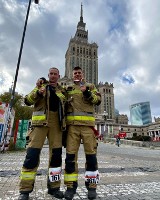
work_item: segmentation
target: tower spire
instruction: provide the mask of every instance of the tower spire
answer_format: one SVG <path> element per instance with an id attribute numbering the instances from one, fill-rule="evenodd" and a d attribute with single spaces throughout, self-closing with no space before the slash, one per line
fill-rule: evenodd
<path id="1" fill-rule="evenodd" d="M 83 6 L 81 1 L 81 7 L 80 18 L 80 22 L 83 22 Z"/>

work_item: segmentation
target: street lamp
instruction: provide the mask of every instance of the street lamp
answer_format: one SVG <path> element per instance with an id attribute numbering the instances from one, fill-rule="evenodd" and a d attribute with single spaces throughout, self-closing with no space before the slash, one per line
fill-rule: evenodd
<path id="1" fill-rule="evenodd" d="M 34 0 L 35 4 L 38 4 L 39 2 L 39 0 Z"/>
<path id="2" fill-rule="evenodd" d="M 5 146 L 8 130 L 9 123 L 10 117 L 10 113 L 12 110 L 13 104 L 15 97 L 15 91 L 17 80 L 18 74 L 21 58 L 23 47 L 23 46 L 25 35 L 26 30 L 27 26 L 28 18 L 30 10 L 30 8 L 32 0 L 29 0 L 27 12 L 25 21 L 23 33 L 21 42 L 19 54 L 18 59 L 16 71 L 15 76 L 13 87 L 12 91 L 11 92 L 11 98 L 9 108 L 8 108 L 6 120 L 4 130 L 3 129 L 4 133 L 3 143 L 3 147 L 2 151 L 4 152 L 5 148 Z M 39 0 L 34 0 L 34 3 L 37 4 L 39 3 Z"/>
<path id="3" fill-rule="evenodd" d="M 25 21 L 23 33 L 21 42 L 19 54 L 18 59 L 16 71 L 14 82 L 12 91 L 11 96 L 10 106 L 10 110 L 12 109 L 15 96 L 15 92 L 17 80 L 19 68 L 20 64 L 21 58 L 23 47 L 23 46 L 25 35 L 26 30 L 27 26 L 28 18 L 30 10 L 30 8 L 32 0 L 29 0 L 27 12 Z M 39 0 L 34 0 L 34 3 L 37 4 L 39 3 Z"/>
<path id="4" fill-rule="evenodd" d="M 107 132 L 106 127 L 107 123 L 106 125 L 108 113 L 105 111 L 104 110 L 103 116 L 105 125 L 104 128 L 105 126 L 104 131 L 104 143 L 106 143 L 107 136 Z"/>

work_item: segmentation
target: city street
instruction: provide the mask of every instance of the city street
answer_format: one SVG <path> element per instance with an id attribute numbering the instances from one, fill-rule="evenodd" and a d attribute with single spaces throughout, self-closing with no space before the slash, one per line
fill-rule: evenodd
<path id="1" fill-rule="evenodd" d="M 98 194 L 97 199 L 118 200 L 160 200 L 160 149 L 153 149 L 138 147 L 122 145 L 118 148 L 115 144 L 105 143 L 99 142 L 97 155 L 98 159 L 100 176 L 100 182 L 97 189 Z M 20 151 L 16 152 L 7 152 L 3 154 L 0 154 L 0 200 L 17 200 L 19 193 L 18 188 L 20 171 L 24 160 L 25 155 L 25 151 Z M 54 198 L 47 194 L 46 182 L 47 178 L 48 154 L 48 148 L 49 147 L 45 146 L 42 151 L 41 156 L 41 160 L 36 179 L 34 190 L 30 195 L 30 200 L 49 200 Z M 79 186 L 75 195 L 74 199 L 87 199 L 87 192 L 84 186 L 84 168 L 85 162 L 83 150 L 83 144 L 81 144 L 79 155 Z M 63 168 L 64 170 L 65 149 L 63 149 Z M 66 190 L 63 184 L 63 175 L 62 178 L 62 191 Z"/>

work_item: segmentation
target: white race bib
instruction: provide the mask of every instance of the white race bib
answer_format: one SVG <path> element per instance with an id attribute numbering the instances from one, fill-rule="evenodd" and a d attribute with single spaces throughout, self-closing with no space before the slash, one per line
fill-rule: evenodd
<path id="1" fill-rule="evenodd" d="M 86 171 L 85 174 L 85 180 L 86 182 L 98 184 L 100 179 L 98 170 L 94 171 Z"/>
<path id="2" fill-rule="evenodd" d="M 58 168 L 49 168 L 49 178 L 50 182 L 55 182 L 61 180 L 61 174 L 62 170 L 61 167 L 56 167 Z"/>

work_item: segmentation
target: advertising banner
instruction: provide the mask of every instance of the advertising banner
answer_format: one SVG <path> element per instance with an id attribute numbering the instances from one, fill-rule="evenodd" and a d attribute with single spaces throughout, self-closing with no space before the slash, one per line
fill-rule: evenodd
<path id="1" fill-rule="evenodd" d="M 6 104 L 2 103 L 1 101 L 0 104 L 0 124 L 4 124 L 5 120 L 5 114 L 6 108 Z"/>
<path id="2" fill-rule="evenodd" d="M 0 146 L 1 151 L 2 151 L 8 147 L 10 139 L 12 133 L 12 129 L 14 120 L 15 113 L 13 109 L 11 110 L 13 111 L 10 111 L 9 104 L 7 103 L 0 102 Z"/>
<path id="3" fill-rule="evenodd" d="M 16 144 L 16 148 L 25 148 L 26 144 L 26 136 L 28 131 L 29 121 L 30 120 L 19 120 L 18 128 L 17 137 Z"/>

